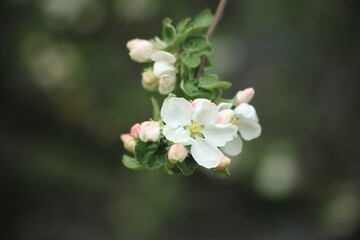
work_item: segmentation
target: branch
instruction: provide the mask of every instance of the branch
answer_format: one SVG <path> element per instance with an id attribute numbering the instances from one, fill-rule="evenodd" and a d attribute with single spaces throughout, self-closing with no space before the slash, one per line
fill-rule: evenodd
<path id="1" fill-rule="evenodd" d="M 225 8 L 228 0 L 220 0 L 220 1 L 216 10 L 213 22 L 212 23 L 208 29 L 206 35 L 207 38 L 209 41 L 214 32 L 218 24 L 221 19 Z M 199 66 L 196 73 L 195 78 L 198 79 L 199 79 L 201 75 L 205 64 L 206 56 L 202 56 L 200 65 Z"/>

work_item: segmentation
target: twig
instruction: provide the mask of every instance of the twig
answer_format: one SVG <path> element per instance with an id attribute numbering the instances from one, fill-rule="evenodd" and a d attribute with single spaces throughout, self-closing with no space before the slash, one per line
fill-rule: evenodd
<path id="1" fill-rule="evenodd" d="M 208 30 L 206 34 L 207 39 L 210 40 L 210 39 L 214 32 L 218 24 L 221 19 L 225 8 L 228 0 L 220 0 L 220 1 L 217 7 L 213 21 Z M 195 78 L 198 79 L 200 78 L 203 69 L 205 64 L 206 56 L 202 56 L 200 65 L 199 66 L 196 73 Z"/>

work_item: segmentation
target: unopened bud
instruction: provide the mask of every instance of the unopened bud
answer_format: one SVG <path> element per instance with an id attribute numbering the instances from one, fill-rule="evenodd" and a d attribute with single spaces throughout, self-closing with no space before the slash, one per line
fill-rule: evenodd
<path id="1" fill-rule="evenodd" d="M 236 106 L 237 105 L 239 105 L 243 103 L 249 103 L 251 101 L 254 96 L 255 92 L 253 88 L 246 88 L 245 90 L 239 91 L 237 93 L 235 97 Z"/>
<path id="2" fill-rule="evenodd" d="M 138 138 L 139 130 L 140 132 L 140 126 L 142 126 L 138 123 L 135 124 L 131 127 L 130 134 L 133 138 Z"/>
<path id="3" fill-rule="evenodd" d="M 219 165 L 214 169 L 217 170 L 222 170 L 229 166 L 231 162 L 231 159 L 227 157 L 224 154 L 221 159 L 221 161 Z"/>
<path id="4" fill-rule="evenodd" d="M 129 41 L 126 46 L 130 51 L 129 56 L 130 54 L 131 59 L 137 62 L 142 63 L 146 62 L 151 59 L 150 58 L 150 57 L 153 52 L 153 46 L 151 42 L 146 40 L 138 39 L 134 39 L 130 41 Z"/>
<path id="5" fill-rule="evenodd" d="M 136 146 L 136 142 L 134 138 L 129 134 L 122 134 L 120 137 L 124 144 L 124 148 L 128 151 L 130 152 L 134 152 Z"/>
<path id="6" fill-rule="evenodd" d="M 221 111 L 218 114 L 218 118 L 216 122 L 218 124 L 229 124 L 234 116 L 235 114 L 233 110 L 229 109 L 225 109 Z"/>
<path id="7" fill-rule="evenodd" d="M 176 162 L 180 162 L 184 161 L 188 154 L 188 151 L 183 145 L 179 144 L 175 144 L 171 146 L 168 152 L 168 158 L 171 163 L 175 164 Z"/>
<path id="8" fill-rule="evenodd" d="M 149 91 L 153 91 L 157 90 L 159 82 L 159 79 L 156 77 L 151 69 L 148 69 L 142 73 L 142 81 L 141 81 L 144 88 Z"/>
<path id="9" fill-rule="evenodd" d="M 159 139 L 160 135 L 160 126 L 158 122 L 150 121 L 146 121 L 141 124 L 139 134 L 139 138 L 144 142 L 149 142 L 147 141 L 155 142 Z"/>
<path id="10" fill-rule="evenodd" d="M 170 75 L 161 77 L 159 80 L 159 93 L 162 94 L 168 94 L 172 92 L 175 88 L 176 79 L 175 78 L 175 73 L 174 75 Z"/>

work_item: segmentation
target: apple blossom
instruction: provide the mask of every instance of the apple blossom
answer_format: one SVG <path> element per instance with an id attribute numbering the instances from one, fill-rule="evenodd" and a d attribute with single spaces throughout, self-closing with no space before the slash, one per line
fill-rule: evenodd
<path id="1" fill-rule="evenodd" d="M 124 144 L 124 148 L 128 151 L 130 152 L 134 152 L 136 144 L 136 142 L 134 138 L 129 134 L 122 134 L 120 137 Z"/>
<path id="2" fill-rule="evenodd" d="M 151 60 L 155 61 L 153 69 L 155 76 L 159 77 L 160 78 L 164 76 L 175 75 L 176 71 L 176 69 L 173 65 L 176 61 L 176 59 L 174 55 L 170 53 L 163 51 L 156 51 L 158 52 L 154 52 L 151 56 Z"/>
<path id="3" fill-rule="evenodd" d="M 146 40 L 138 39 L 134 39 L 130 41 L 129 40 L 126 46 L 130 51 L 129 56 L 130 54 L 131 59 L 137 62 L 142 63 L 146 62 L 151 59 L 150 58 L 150 57 L 153 52 L 154 48 L 151 42 Z"/>
<path id="4" fill-rule="evenodd" d="M 155 75 L 152 70 L 153 69 L 146 69 L 142 74 L 142 79 L 141 81 L 144 88 L 149 91 L 154 91 L 158 89 L 159 81 L 159 80 Z"/>
<path id="5" fill-rule="evenodd" d="M 152 121 L 146 121 L 141 124 L 139 132 L 139 138 L 144 142 L 149 142 L 147 141 L 155 142 L 159 139 L 160 135 L 160 126 L 158 122 Z"/>
<path id="6" fill-rule="evenodd" d="M 254 96 L 255 92 L 253 88 L 247 88 L 241 91 L 238 91 L 235 97 L 235 101 L 236 105 L 239 105 L 243 103 L 249 103 L 252 99 Z"/>
<path id="7" fill-rule="evenodd" d="M 216 123 L 222 124 L 226 124 L 230 123 L 233 118 L 235 114 L 233 110 L 229 109 L 225 109 L 221 111 L 220 111 L 218 115 L 218 119 L 217 119 Z"/>
<path id="8" fill-rule="evenodd" d="M 219 165 L 215 168 L 213 169 L 216 170 L 222 170 L 229 166 L 231 162 L 231 159 L 227 157 L 224 154 L 221 159 L 221 161 Z"/>
<path id="9" fill-rule="evenodd" d="M 168 160 L 172 163 L 180 162 L 184 161 L 188 154 L 188 150 L 181 144 L 175 144 L 171 146 L 168 152 Z"/>
<path id="10" fill-rule="evenodd" d="M 260 136 L 262 131 L 259 122 L 258 124 L 258 119 L 255 108 L 249 104 L 245 103 L 242 103 L 234 109 L 234 116 L 231 123 L 237 126 L 240 136 L 236 135 L 231 141 L 227 142 L 225 146 L 221 148 L 224 153 L 228 155 L 233 156 L 238 155 L 242 150 L 242 141 L 240 135 L 243 139 L 249 141 Z M 226 104 L 222 104 L 219 108 L 231 108 L 231 103 L 230 105 Z"/>
<path id="11" fill-rule="evenodd" d="M 139 137 L 138 134 L 140 130 L 140 126 L 142 126 L 138 123 L 135 124 L 131 127 L 130 134 L 133 138 L 137 138 Z"/>
<path id="12" fill-rule="evenodd" d="M 176 78 L 175 80 L 175 75 L 168 75 L 161 77 L 159 80 L 159 93 L 162 94 L 168 94 L 172 92 L 175 88 Z"/>
<path id="13" fill-rule="evenodd" d="M 218 110 L 215 104 L 206 99 L 199 99 L 195 100 L 194 109 L 190 102 L 183 98 L 172 97 L 163 103 L 160 114 L 165 124 L 163 131 L 165 138 L 172 142 L 191 146 L 190 152 L 198 164 L 206 168 L 213 168 L 219 166 L 223 154 L 217 147 L 222 147 L 228 142 L 232 140 L 236 134 L 237 128 L 231 124 L 215 124 L 218 116 Z"/>

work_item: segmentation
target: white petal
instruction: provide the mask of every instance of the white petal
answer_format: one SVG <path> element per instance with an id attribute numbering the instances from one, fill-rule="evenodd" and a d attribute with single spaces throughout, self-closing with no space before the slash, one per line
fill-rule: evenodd
<path id="1" fill-rule="evenodd" d="M 226 143 L 224 147 L 221 148 L 221 151 L 227 155 L 231 156 L 235 156 L 241 153 L 243 144 L 242 145 L 242 141 L 239 135 L 237 135 L 234 139 Z"/>
<path id="2" fill-rule="evenodd" d="M 232 140 L 236 135 L 237 131 L 237 127 L 231 124 L 217 124 L 210 126 L 206 126 L 201 133 L 203 134 L 206 140 L 207 140 L 216 146 L 220 147 L 224 146 L 227 142 Z"/>
<path id="3" fill-rule="evenodd" d="M 254 118 L 255 115 L 256 117 L 256 111 L 254 107 L 246 103 L 243 103 L 234 109 L 234 111 L 237 117 L 241 118 L 245 117 L 246 118 Z"/>
<path id="4" fill-rule="evenodd" d="M 231 103 L 227 103 L 223 102 L 218 105 L 218 110 L 219 112 L 226 109 L 232 109 L 230 108 L 234 105 Z"/>
<path id="5" fill-rule="evenodd" d="M 170 63 L 175 63 L 176 61 L 176 59 L 174 55 L 168 52 L 162 51 L 156 51 L 158 52 L 154 52 L 151 56 L 151 59 L 156 62 L 160 61 L 164 61 Z"/>
<path id="6" fill-rule="evenodd" d="M 201 166 L 202 166 L 209 169 L 217 167 L 220 164 L 221 158 L 223 155 L 221 151 L 215 146 L 208 141 L 202 138 L 197 137 L 194 144 L 192 145 L 191 149 L 191 153 L 196 162 Z"/>
<path id="7" fill-rule="evenodd" d="M 160 62 L 155 62 L 153 69 L 154 75 L 158 77 L 162 77 L 164 75 L 172 75 L 175 71 L 175 67 L 171 64 L 165 61 L 158 61 Z"/>
<path id="8" fill-rule="evenodd" d="M 202 125 L 211 125 L 215 123 L 217 119 L 218 115 L 218 110 L 216 105 L 210 101 L 206 99 L 204 99 L 204 101 L 199 102 L 194 109 L 194 111 L 193 120 Z"/>
<path id="9" fill-rule="evenodd" d="M 190 137 L 190 132 L 182 127 L 176 128 L 171 128 L 170 126 L 166 125 L 165 125 L 163 129 L 163 135 L 164 135 L 166 139 L 175 143 L 179 143 L 185 145 L 191 145 L 195 141 L 194 139 Z"/>
<path id="10" fill-rule="evenodd" d="M 179 126 L 185 126 L 190 124 L 193 113 L 193 110 L 191 106 L 191 103 L 184 99 L 185 98 L 180 98 L 172 97 L 163 103 L 163 105 L 161 109 L 161 113 L 160 113 L 163 120 L 166 124 L 173 128 L 177 128 Z"/>
<path id="11" fill-rule="evenodd" d="M 256 121 L 251 119 L 241 118 L 240 121 L 239 125 L 238 123 L 238 128 L 242 138 L 249 141 L 260 136 L 261 134 L 261 128 L 260 124 Z"/>

